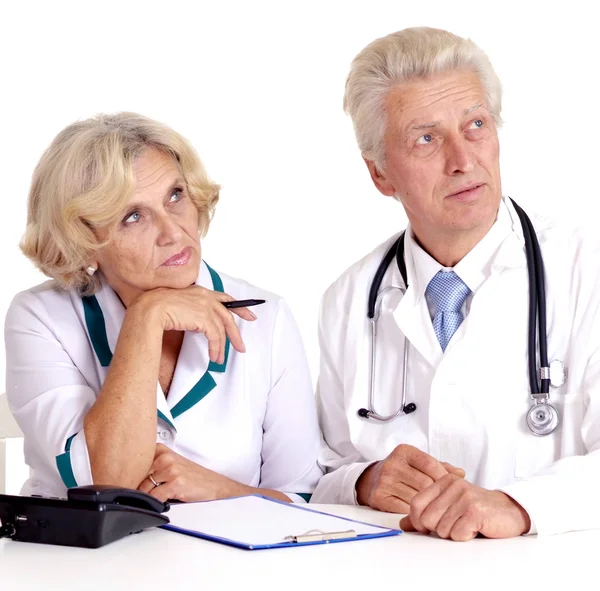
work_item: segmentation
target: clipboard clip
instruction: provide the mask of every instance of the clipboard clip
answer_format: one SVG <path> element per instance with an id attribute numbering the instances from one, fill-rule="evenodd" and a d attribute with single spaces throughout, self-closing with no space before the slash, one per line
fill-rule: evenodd
<path id="1" fill-rule="evenodd" d="M 357 534 L 355 530 L 350 530 L 334 532 L 324 532 L 320 530 L 311 530 L 299 535 L 287 536 L 283 539 L 287 542 L 299 543 L 315 541 L 322 541 L 327 542 L 327 541 L 343 539 L 357 537 Z"/>

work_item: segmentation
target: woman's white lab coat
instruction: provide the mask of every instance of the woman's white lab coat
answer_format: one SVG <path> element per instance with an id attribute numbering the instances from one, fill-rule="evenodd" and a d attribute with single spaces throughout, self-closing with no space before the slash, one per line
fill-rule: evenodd
<path id="1" fill-rule="evenodd" d="M 539 534 L 600 527 L 600 254 L 597 246 L 582 239 L 576 232 L 566 233 L 547 220 L 532 216 L 543 255 L 546 273 L 548 357 L 562 361 L 569 369 L 565 385 L 551 389 L 551 402 L 559 412 L 560 426 L 553 434 L 539 438 L 530 433 L 524 420 L 531 402 L 527 366 L 528 286 L 524 241 L 520 224 L 512 205 L 507 203 L 513 228 L 492 259 L 490 276 L 474 294 L 469 313 L 444 354 L 435 339 L 425 297 L 410 287 L 416 272 L 410 251 L 405 252 L 409 287 L 404 297 L 390 295 L 379 322 L 376 371 L 375 408 L 380 415 L 394 413 L 400 406 L 405 335 L 410 343 L 406 400 L 417 404 L 417 411 L 384 424 L 356 416 L 359 408 L 367 406 L 368 400 L 371 326 L 367 316 L 367 296 L 375 271 L 396 235 L 346 271 L 323 296 L 319 327 L 321 363 L 317 394 L 320 422 L 327 445 L 319 457 L 327 471 L 313 495 L 312 502 L 356 503 L 355 481 L 370 462 L 384 458 L 399 444 L 411 444 L 441 460 L 466 469 L 466 479 L 487 489 L 500 489 L 515 498 L 529 513 Z M 381 287 L 403 284 L 396 264 L 390 265 Z"/>
<path id="2" fill-rule="evenodd" d="M 247 351 L 242 355 L 229 346 L 225 364 L 209 363 L 207 341 L 203 334 L 186 332 L 167 399 L 157 382 L 157 440 L 194 462 L 250 486 L 277 489 L 300 501 L 312 492 L 322 473 L 316 462 L 319 445 L 319 435 L 310 375 L 301 338 L 289 309 L 282 299 L 239 280 L 216 273 L 203 262 L 196 283 L 209 289 L 224 290 L 237 299 L 260 298 L 268 301 L 255 310 L 259 320 L 248 322 L 237 320 Z M 75 291 L 62 291 L 51 281 L 16 295 L 8 312 L 5 327 L 7 362 L 7 394 L 10 407 L 25 436 L 25 457 L 34 474 L 23 488 L 23 494 L 64 496 L 67 487 L 92 483 L 92 479 L 83 426 L 84 416 L 93 404 L 105 378 L 126 311 L 115 292 L 106 285 L 92 298 L 81 298 Z"/>

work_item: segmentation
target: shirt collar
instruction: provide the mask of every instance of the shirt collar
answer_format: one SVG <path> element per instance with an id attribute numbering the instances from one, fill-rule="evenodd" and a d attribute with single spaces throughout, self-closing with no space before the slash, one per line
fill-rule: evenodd
<path id="1" fill-rule="evenodd" d="M 422 298 L 431 279 L 441 270 L 448 271 L 453 269 L 474 294 L 490 274 L 495 256 L 501 245 L 514 230 L 514 221 L 504 197 L 499 206 L 496 220 L 488 232 L 476 246 L 452 268 L 445 267 L 428 254 L 417 242 L 411 227 L 409 226 L 406 233 L 406 247 L 412 256 L 414 263 L 414 276 L 416 293 L 418 298 Z"/>

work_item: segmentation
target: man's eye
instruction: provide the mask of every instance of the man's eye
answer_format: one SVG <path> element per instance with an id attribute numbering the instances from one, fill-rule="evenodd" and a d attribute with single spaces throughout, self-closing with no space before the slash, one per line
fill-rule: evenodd
<path id="1" fill-rule="evenodd" d="M 124 223 L 126 224 L 130 224 L 135 223 L 139 221 L 141 217 L 140 213 L 136 211 L 132 213 L 124 219 Z"/>
<path id="2" fill-rule="evenodd" d="M 480 119 L 476 119 L 478 120 L 473 121 L 471 125 L 472 128 L 482 128 L 484 124 L 482 120 Z"/>
<path id="3" fill-rule="evenodd" d="M 432 135 L 430 134 L 425 134 L 419 138 L 418 139 L 416 143 L 422 145 L 426 145 L 432 142 L 433 140 Z"/>

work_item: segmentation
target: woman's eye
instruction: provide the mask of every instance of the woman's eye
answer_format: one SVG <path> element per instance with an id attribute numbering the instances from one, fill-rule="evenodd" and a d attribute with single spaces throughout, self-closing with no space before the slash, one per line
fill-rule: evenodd
<path id="1" fill-rule="evenodd" d="M 124 219 L 124 223 L 126 224 L 130 224 L 135 223 L 139 221 L 141 217 L 140 213 L 136 211 L 132 213 Z"/>
<path id="2" fill-rule="evenodd" d="M 433 140 L 432 135 L 430 134 L 425 134 L 419 138 L 418 139 L 416 143 L 418 144 L 425 145 L 430 144 Z"/>
<path id="3" fill-rule="evenodd" d="M 183 193 L 182 189 L 176 188 L 178 189 L 174 189 L 171 195 L 170 199 L 170 203 L 179 202 L 182 198 L 182 193 Z"/>

